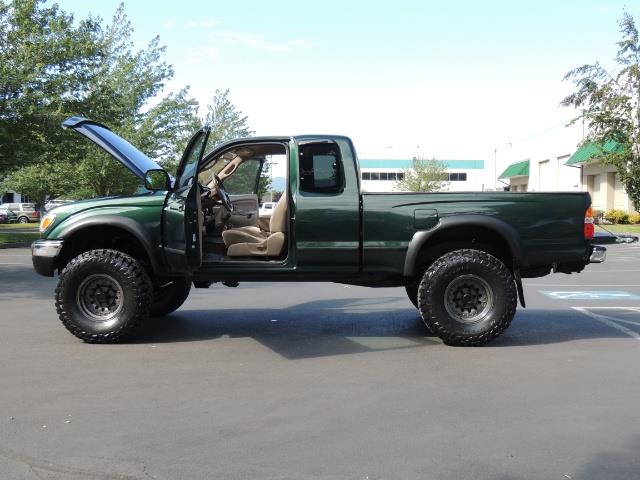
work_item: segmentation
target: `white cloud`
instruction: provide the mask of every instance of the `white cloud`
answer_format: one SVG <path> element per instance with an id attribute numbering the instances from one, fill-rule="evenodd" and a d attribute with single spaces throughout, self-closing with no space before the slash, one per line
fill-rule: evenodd
<path id="1" fill-rule="evenodd" d="M 267 40 L 262 34 L 257 34 L 234 32 L 214 32 L 206 34 L 207 38 L 217 44 L 232 45 L 237 45 L 262 51 L 277 52 L 286 52 L 309 48 L 310 45 L 308 41 L 299 39 L 291 40 L 284 42 L 274 42 Z"/>
<path id="2" fill-rule="evenodd" d="M 288 42 L 287 42 L 290 46 L 300 48 L 308 48 L 309 46 L 309 42 L 305 40 L 292 40 Z"/>
<path id="3" fill-rule="evenodd" d="M 224 50 L 220 47 L 216 46 L 206 47 L 194 48 L 186 51 L 184 56 L 186 64 L 194 64 L 199 63 L 206 60 L 214 60 L 220 57 L 220 56 Z"/>
<path id="4" fill-rule="evenodd" d="M 211 19 L 206 20 L 196 21 L 190 21 L 183 23 L 183 28 L 188 29 L 197 29 L 195 28 L 208 29 L 212 28 L 217 25 L 218 25 L 218 21 Z"/>
<path id="5" fill-rule="evenodd" d="M 165 22 L 163 26 L 168 29 L 171 29 L 175 27 L 176 26 L 176 22 L 174 20 L 170 20 L 166 22 Z"/>

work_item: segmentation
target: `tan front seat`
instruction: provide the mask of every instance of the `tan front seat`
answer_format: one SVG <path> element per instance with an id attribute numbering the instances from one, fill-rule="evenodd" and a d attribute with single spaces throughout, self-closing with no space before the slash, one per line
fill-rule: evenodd
<path id="1" fill-rule="evenodd" d="M 227 247 L 227 256 L 279 256 L 282 252 L 285 243 L 288 220 L 288 202 L 284 193 L 273 210 L 270 221 L 269 228 L 269 232 L 262 231 L 257 227 L 243 227 L 226 230 L 222 232 L 223 241 Z"/>

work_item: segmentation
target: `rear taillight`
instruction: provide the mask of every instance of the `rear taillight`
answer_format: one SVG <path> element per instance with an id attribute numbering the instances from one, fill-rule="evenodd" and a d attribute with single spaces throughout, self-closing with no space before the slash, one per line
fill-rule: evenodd
<path id="1" fill-rule="evenodd" d="M 588 240 L 592 239 L 594 236 L 594 229 L 595 231 L 594 225 L 593 210 L 591 206 L 585 211 L 584 226 L 584 238 Z"/>

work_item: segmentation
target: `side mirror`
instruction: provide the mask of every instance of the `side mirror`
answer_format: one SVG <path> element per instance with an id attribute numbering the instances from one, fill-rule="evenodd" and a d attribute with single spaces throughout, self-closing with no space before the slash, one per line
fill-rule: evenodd
<path id="1" fill-rule="evenodd" d="M 153 169 L 147 171 L 145 175 L 145 183 L 144 185 L 146 189 L 151 191 L 166 190 L 170 190 L 171 186 L 171 182 L 170 178 L 168 174 L 165 170 L 159 169 Z"/>

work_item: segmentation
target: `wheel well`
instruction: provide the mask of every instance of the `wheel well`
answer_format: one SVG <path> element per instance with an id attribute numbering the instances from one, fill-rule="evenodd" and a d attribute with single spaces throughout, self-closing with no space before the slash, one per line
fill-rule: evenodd
<path id="1" fill-rule="evenodd" d="M 137 237 L 125 229 L 111 226 L 94 226 L 79 230 L 64 239 L 64 246 L 58 257 L 56 267 L 61 270 L 71 259 L 84 252 L 94 249 L 110 249 L 117 250 L 129 255 L 137 260 L 150 272 L 152 271 L 152 264 L 148 255 L 143 245 Z"/>
<path id="2" fill-rule="evenodd" d="M 431 263 L 444 254 L 451 251 L 464 248 L 470 248 L 484 251 L 501 260 L 512 271 L 514 264 L 513 254 L 506 240 L 496 231 L 489 228 L 481 227 L 455 226 L 436 233 L 427 240 L 418 253 L 416 265 L 413 274 L 413 278 L 418 278 Z"/>

